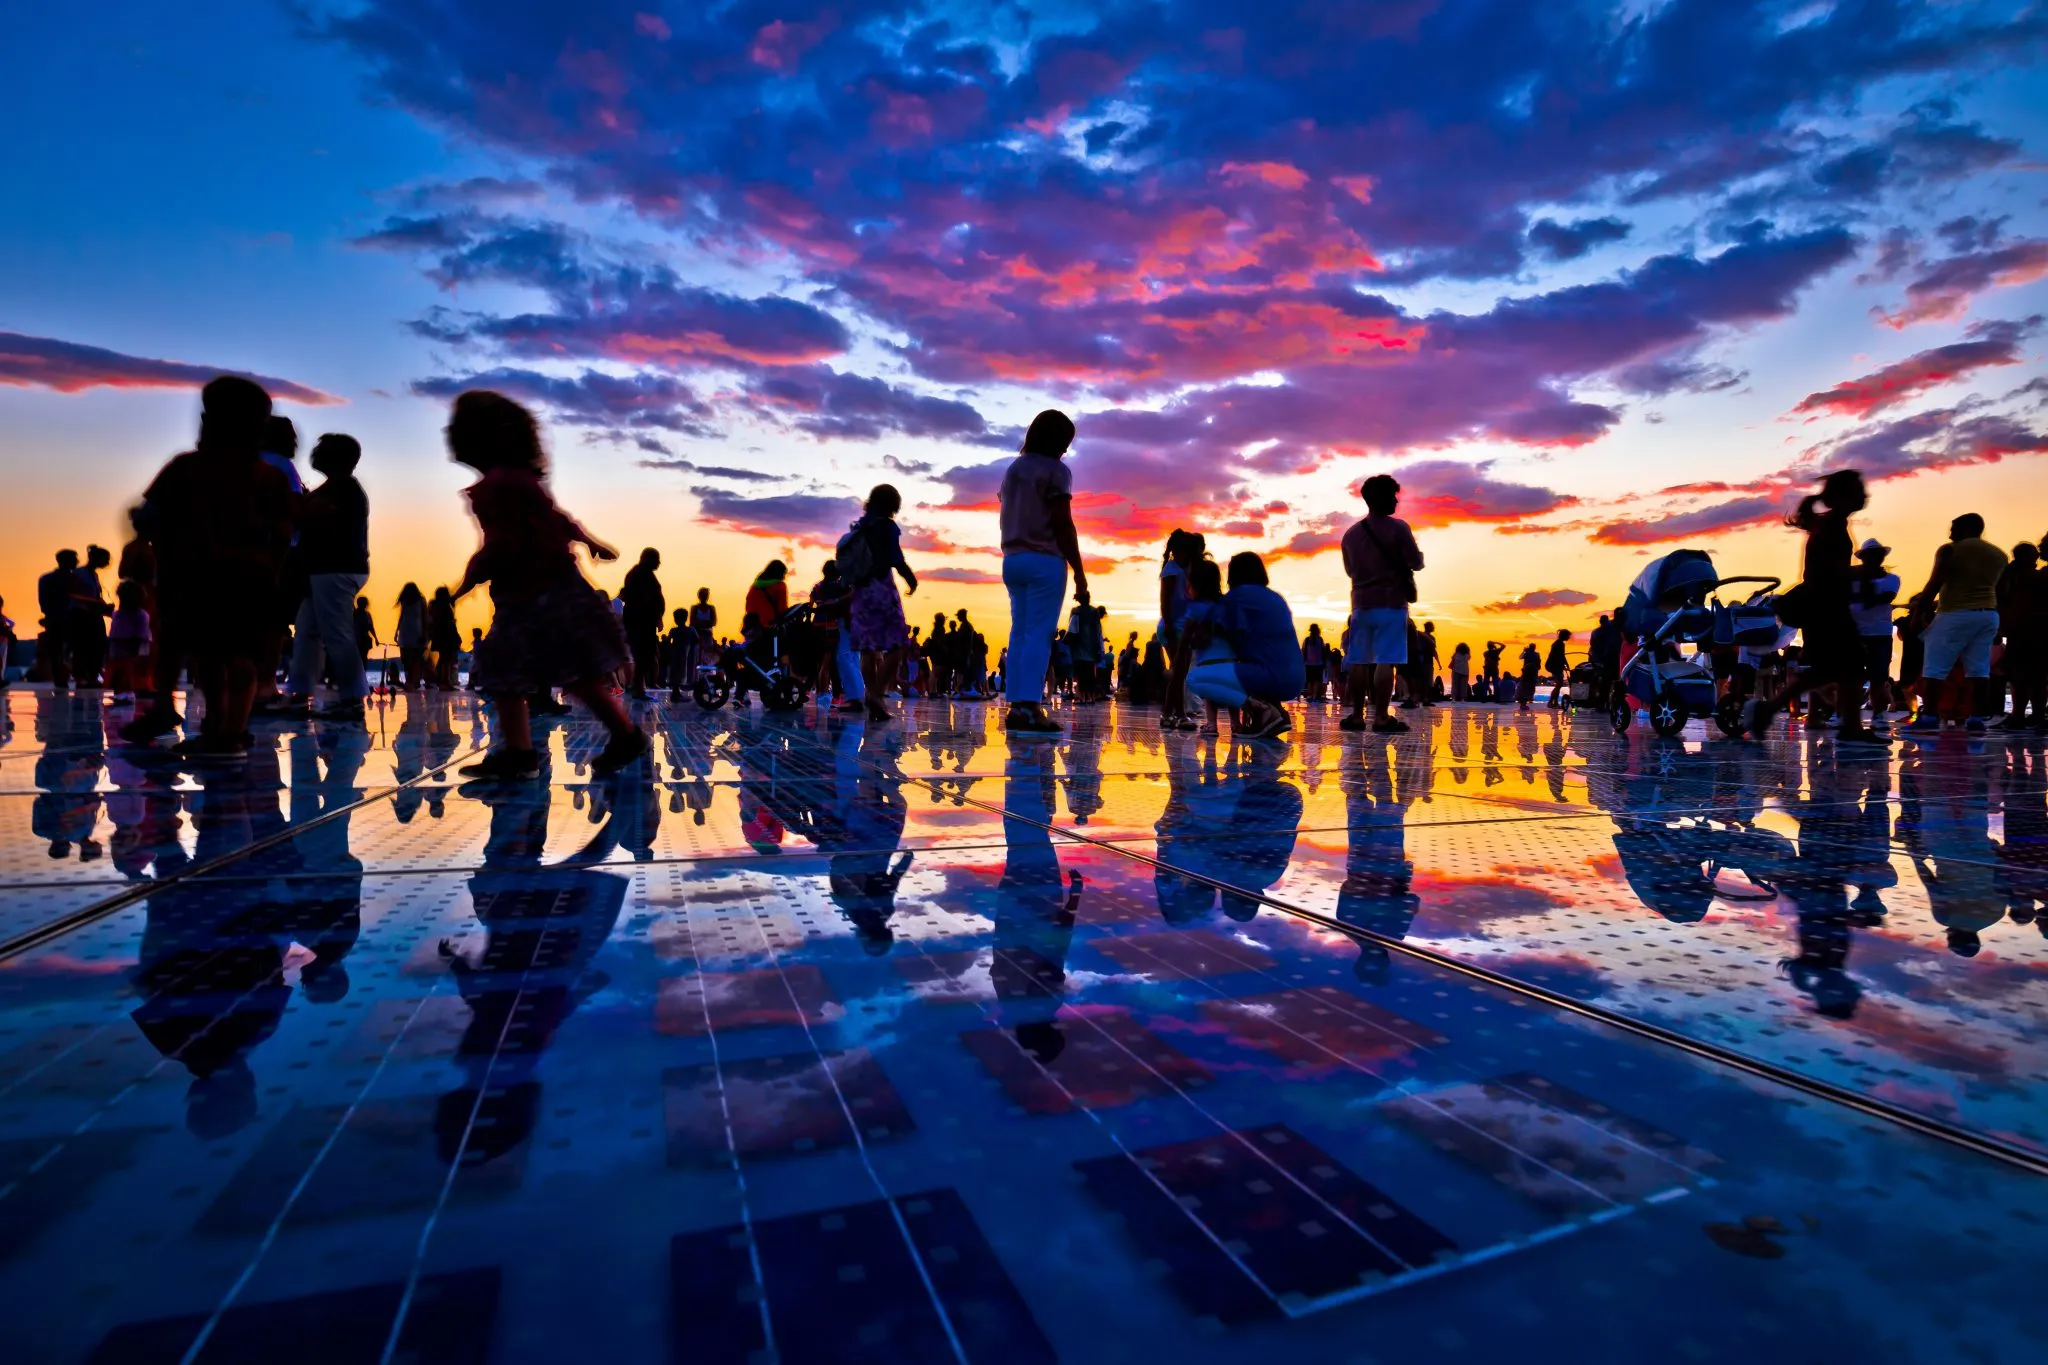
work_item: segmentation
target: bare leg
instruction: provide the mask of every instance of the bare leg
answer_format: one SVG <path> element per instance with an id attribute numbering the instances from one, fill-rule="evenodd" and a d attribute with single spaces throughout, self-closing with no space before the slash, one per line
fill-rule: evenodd
<path id="1" fill-rule="evenodd" d="M 587 706 L 614 737 L 629 734 L 637 729 L 626 713 L 618 696 L 600 682 L 592 680 L 568 685 L 564 690 Z M 526 725 L 527 710 L 526 702 L 522 698 L 519 704 L 521 724 Z M 531 747 L 530 739 L 525 747 Z"/>
<path id="2" fill-rule="evenodd" d="M 1391 719 L 1391 703 L 1396 673 L 1396 666 L 1383 664 L 1373 667 L 1370 688 L 1375 721 Z M 1364 668 L 1354 669 L 1355 674 L 1365 673 Z"/>
<path id="3" fill-rule="evenodd" d="M 1362 719 L 1362 712 L 1369 690 L 1374 690 L 1374 669 L 1368 665 L 1351 665 L 1346 669 L 1344 698 L 1351 718 Z M 1379 707 L 1384 711 L 1384 700 Z"/>
<path id="4" fill-rule="evenodd" d="M 530 751 L 534 748 L 530 722 L 528 700 L 524 694 L 495 694 L 493 699 L 497 706 L 499 729 L 504 748 L 519 751 Z"/>

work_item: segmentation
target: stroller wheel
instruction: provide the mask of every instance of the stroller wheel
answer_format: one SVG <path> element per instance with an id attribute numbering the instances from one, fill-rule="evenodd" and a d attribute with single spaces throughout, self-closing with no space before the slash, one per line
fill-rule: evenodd
<path id="1" fill-rule="evenodd" d="M 1648 710 L 1653 731 L 1661 737 L 1668 738 L 1677 736 L 1683 731 L 1687 718 L 1685 710 L 1671 696 L 1662 696 L 1654 700 Z"/>
<path id="2" fill-rule="evenodd" d="M 1613 704 L 1610 713 L 1610 717 L 1616 734 L 1625 733 L 1631 724 L 1633 716 L 1633 707 L 1630 701 L 1625 698 Z"/>
<path id="3" fill-rule="evenodd" d="M 721 674 L 700 674 L 693 683 L 692 692 L 696 705 L 705 710 L 717 710 L 725 705 L 731 694 L 731 682 Z"/>
<path id="4" fill-rule="evenodd" d="M 785 674 L 774 679 L 762 690 L 763 705 L 770 711 L 783 712 L 793 711 L 801 708 L 805 699 L 805 688 L 795 677 Z"/>
<path id="5" fill-rule="evenodd" d="M 1724 734 L 1730 737 L 1740 737 L 1744 732 L 1742 716 L 1744 703 L 1742 697 L 1731 695 L 1720 700 L 1715 712 L 1715 721 Z"/>

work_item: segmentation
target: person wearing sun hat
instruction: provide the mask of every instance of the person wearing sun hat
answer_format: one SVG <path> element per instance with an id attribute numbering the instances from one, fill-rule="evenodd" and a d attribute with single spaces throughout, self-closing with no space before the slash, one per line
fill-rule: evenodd
<path id="1" fill-rule="evenodd" d="M 1873 536 L 1860 544 L 1851 571 L 1851 612 L 1859 631 L 1869 688 L 1869 702 L 1874 719 L 1881 721 L 1889 709 L 1894 709 L 1892 674 L 1894 643 L 1893 605 L 1902 586 L 1900 578 L 1884 565 L 1890 549 Z"/>

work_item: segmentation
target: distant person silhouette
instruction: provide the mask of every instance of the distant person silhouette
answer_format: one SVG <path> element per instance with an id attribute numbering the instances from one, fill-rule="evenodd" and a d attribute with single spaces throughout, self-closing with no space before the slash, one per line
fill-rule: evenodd
<path id="1" fill-rule="evenodd" d="M 503 743 L 481 761 L 461 769 L 464 776 L 491 779 L 532 779 L 541 765 L 532 741 L 528 699 L 535 693 L 560 685 L 585 703 L 609 731 L 610 741 L 592 762 L 592 771 L 605 775 L 638 760 L 651 746 L 603 684 L 628 658 L 623 633 L 604 598 L 581 574 L 573 550 L 580 543 L 599 561 L 613 561 L 617 553 L 557 507 L 547 486 L 540 435 L 532 414 L 515 402 L 491 391 L 471 390 L 456 398 L 446 434 L 452 457 L 482 476 L 466 492 L 483 539 L 454 595 L 457 599 L 484 582 L 490 583 L 494 612 L 491 629 L 476 653 L 471 684 L 490 694 L 497 706 Z"/>
<path id="2" fill-rule="evenodd" d="M 458 668 L 462 645 L 454 598 L 449 587 L 438 587 L 427 606 L 426 617 L 429 649 L 433 657 L 432 681 L 434 686 L 444 691 L 455 691 L 458 680 Z"/>
<path id="3" fill-rule="evenodd" d="M 281 567 L 270 614 L 256 659 L 258 678 L 255 709 L 258 713 L 286 708 L 276 683 L 286 635 L 297 615 L 297 609 L 305 590 L 303 571 L 293 554 Z M 261 461 L 278 472 L 288 485 L 295 502 L 304 491 L 304 484 L 296 462 L 299 436 L 290 418 L 275 414 L 267 420 L 260 450 Z M 295 529 L 290 538 L 290 545 L 295 552 L 299 538 Z"/>
<path id="4" fill-rule="evenodd" d="M 1774 716 L 1788 701 L 1813 689 L 1832 683 L 1837 689 L 1838 710 L 1843 718 L 1837 738 L 1844 742 L 1875 742 L 1884 737 L 1861 723 L 1865 658 L 1861 635 L 1851 611 L 1851 569 L 1854 545 L 1848 519 L 1868 505 L 1863 477 L 1855 470 L 1840 470 L 1826 476 L 1818 493 L 1805 497 L 1786 524 L 1806 533 L 1800 584 L 1777 599 L 1780 621 L 1801 631 L 1800 668 L 1773 694 L 1745 703 L 1744 729 L 1759 738 L 1768 733 Z"/>
<path id="5" fill-rule="evenodd" d="M 1036 415 L 1028 428 L 1017 456 L 1006 469 L 999 490 L 999 531 L 1004 580 L 1010 607 L 1009 661 L 1003 669 L 1007 706 L 1004 728 L 1022 733 L 1057 734 L 1061 729 L 1044 709 L 1044 686 L 1071 567 L 1077 602 L 1089 602 L 1086 573 L 1072 516 L 1072 470 L 1063 460 L 1077 433 L 1071 418 L 1050 408 Z"/>
<path id="6" fill-rule="evenodd" d="M 900 574 L 909 593 L 915 594 L 919 582 L 902 555 L 899 527 L 894 519 L 901 506 L 901 495 L 893 485 L 883 484 L 873 487 L 860 516 L 841 539 L 833 556 L 852 590 L 849 613 L 852 647 L 862 655 L 866 706 L 870 719 L 883 722 L 893 717 L 882 701 L 896 679 L 904 651 L 914 641 L 894 579 Z M 903 690 L 907 698 L 911 688 L 906 680 Z"/>
<path id="7" fill-rule="evenodd" d="M 1398 508 L 1400 485 L 1392 476 L 1381 474 L 1365 480 L 1360 489 L 1369 514 L 1347 531 L 1340 545 L 1344 566 L 1351 583 L 1351 614 L 1345 649 L 1347 713 L 1339 727 L 1354 731 L 1368 728 L 1362 712 L 1369 695 L 1373 707 L 1372 730 L 1385 733 L 1405 733 L 1409 727 L 1390 710 L 1396 669 L 1408 663 L 1409 606 L 1417 599 L 1414 574 L 1425 566 L 1409 524 L 1394 515 Z"/>
<path id="8" fill-rule="evenodd" d="M 168 708 L 179 655 L 187 652 L 205 707 L 198 733 L 178 747 L 194 760 L 233 761 L 245 756 L 248 724 L 267 648 L 274 665 L 273 630 L 279 578 L 289 551 L 296 497 L 284 475 L 259 457 L 270 410 L 269 394 L 251 380 L 226 375 L 205 385 L 196 449 L 174 457 L 148 486 L 135 522 L 155 551 L 158 573 L 159 638 L 177 640 L 179 648 L 159 650 L 155 705 L 123 737 L 144 739 L 167 733 L 178 721 Z"/>
<path id="9" fill-rule="evenodd" d="M 309 461 L 325 481 L 302 498 L 297 558 L 305 579 L 305 592 L 296 614 L 288 691 L 295 702 L 309 699 L 323 672 L 332 674 L 337 700 L 315 714 L 326 722 L 361 723 L 368 689 L 364 658 L 357 640 L 355 602 L 369 575 L 369 500 L 354 474 L 362 455 L 359 443 L 351 436 L 331 432 L 318 438 Z"/>
<path id="10" fill-rule="evenodd" d="M 408 690 L 423 690 L 426 684 L 427 622 L 427 598 L 415 582 L 407 582 L 401 589 L 395 603 L 398 613 L 394 641 L 400 653 L 402 686 Z"/>
<path id="11" fill-rule="evenodd" d="M 79 558 L 76 550 L 64 549 L 55 553 L 54 568 L 37 579 L 37 600 L 41 618 L 37 657 L 41 668 L 56 689 L 63 690 L 71 686 L 71 638 Z"/>
<path id="12" fill-rule="evenodd" d="M 632 692 L 637 699 L 647 698 L 650 688 L 661 686 L 659 637 L 666 612 L 666 601 L 657 574 L 661 561 L 658 551 L 650 547 L 643 549 L 635 566 L 625 576 L 619 595 L 624 607 L 622 620 L 633 661 L 634 674 Z"/>

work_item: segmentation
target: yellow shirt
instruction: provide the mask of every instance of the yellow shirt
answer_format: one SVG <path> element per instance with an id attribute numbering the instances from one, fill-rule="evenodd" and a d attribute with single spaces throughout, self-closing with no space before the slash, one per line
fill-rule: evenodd
<path id="1" fill-rule="evenodd" d="M 1996 585 L 2008 562 L 2008 554 L 1979 536 L 1952 542 L 1947 547 L 1947 573 L 1938 597 L 1938 610 L 1943 613 L 1966 610 L 1996 610 Z"/>

